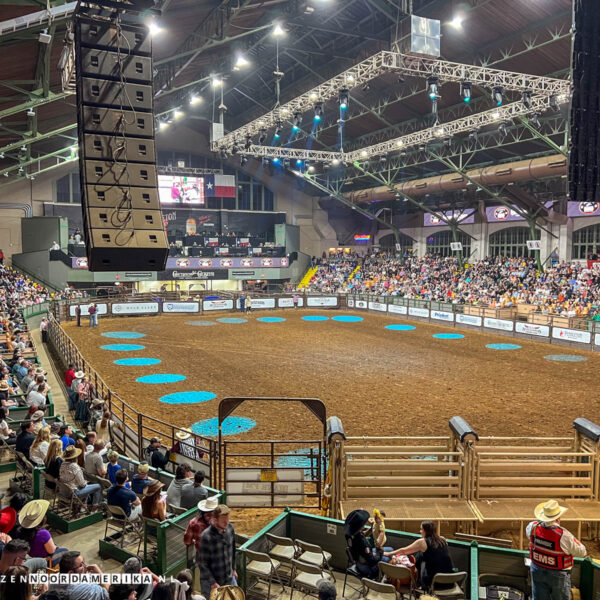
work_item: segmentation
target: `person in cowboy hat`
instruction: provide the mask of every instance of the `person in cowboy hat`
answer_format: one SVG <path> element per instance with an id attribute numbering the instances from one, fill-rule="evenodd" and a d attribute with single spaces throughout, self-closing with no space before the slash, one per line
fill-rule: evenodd
<path id="1" fill-rule="evenodd" d="M 571 572 L 574 557 L 584 558 L 587 553 L 585 546 L 567 530 L 560 526 L 560 520 L 562 516 L 568 509 L 559 505 L 555 499 L 540 503 L 535 507 L 534 512 L 536 519 L 528 524 L 526 531 L 530 543 L 529 547 L 531 563 L 532 600 L 569 600 L 571 593 Z"/>
<path id="2" fill-rule="evenodd" d="M 73 491 L 79 497 L 83 499 L 91 495 L 91 502 L 93 506 L 99 506 L 102 500 L 102 489 L 99 483 L 89 484 L 84 478 L 82 469 L 77 462 L 77 458 L 81 453 L 81 449 L 74 446 L 68 446 L 63 453 L 63 462 L 60 467 L 59 476 L 59 480 Z"/>
<path id="3" fill-rule="evenodd" d="M 166 516 L 166 505 L 165 501 L 161 496 L 161 491 L 164 485 L 161 481 L 153 481 L 144 489 L 144 496 L 142 500 L 142 515 L 147 518 L 155 519 L 161 521 L 165 520 Z"/>
<path id="4" fill-rule="evenodd" d="M 186 484 L 190 483 L 190 479 L 193 473 L 191 466 L 186 463 L 177 466 L 174 479 L 169 486 L 167 492 L 167 503 L 172 506 L 179 507 L 181 506 L 181 493 L 183 488 Z"/>
<path id="5" fill-rule="evenodd" d="M 367 510 L 359 509 L 349 513 L 345 520 L 344 529 L 345 538 L 353 558 L 356 562 L 356 568 L 362 577 L 366 577 L 370 579 L 377 579 L 379 574 L 379 569 L 378 564 L 381 559 L 381 553 L 376 553 L 370 545 L 363 531 L 369 520 L 370 516 Z"/>
<path id="6" fill-rule="evenodd" d="M 184 542 L 186 546 L 194 545 L 196 550 L 196 560 L 199 565 L 199 553 L 201 542 L 201 536 L 204 530 L 209 527 L 213 514 L 219 503 L 218 497 L 214 496 L 200 501 L 197 505 L 199 512 L 197 516 L 191 519 L 184 535 Z"/>
<path id="7" fill-rule="evenodd" d="M 0 380 L 0 402 L 3 408 L 9 408 L 17 405 L 17 400 L 9 400 L 9 386 L 8 381 L 4 380 Z"/>

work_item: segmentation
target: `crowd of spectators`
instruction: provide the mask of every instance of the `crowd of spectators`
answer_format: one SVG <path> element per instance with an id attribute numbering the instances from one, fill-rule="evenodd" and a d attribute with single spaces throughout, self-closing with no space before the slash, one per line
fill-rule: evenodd
<path id="1" fill-rule="evenodd" d="M 423 257 L 393 255 L 382 253 L 372 253 L 365 256 L 351 255 L 334 256 L 321 262 L 306 290 L 324 293 L 368 293 L 383 296 L 399 296 L 404 298 L 472 305 L 493 308 L 508 308 L 521 304 L 533 305 L 537 312 L 567 316 L 595 316 L 600 310 L 600 271 L 576 262 L 560 262 L 539 271 L 534 258 L 493 256 L 461 267 L 457 258 L 427 255 Z"/>

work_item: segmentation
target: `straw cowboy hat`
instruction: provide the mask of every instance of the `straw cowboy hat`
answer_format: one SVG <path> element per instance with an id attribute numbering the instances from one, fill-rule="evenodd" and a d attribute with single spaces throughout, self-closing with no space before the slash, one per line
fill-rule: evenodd
<path id="1" fill-rule="evenodd" d="M 146 496 L 151 496 L 158 492 L 158 491 L 164 487 L 163 483 L 159 481 L 153 481 L 152 483 L 145 487 L 143 495 Z"/>
<path id="2" fill-rule="evenodd" d="M 361 531 L 368 521 L 370 516 L 368 511 L 360 509 L 350 512 L 346 518 L 344 526 L 345 534 L 350 537 L 354 536 Z"/>
<path id="3" fill-rule="evenodd" d="M 1 382 L 0 380 L 0 391 L 7 391 L 9 388 L 8 382 L 6 380 L 2 380 Z"/>
<path id="4" fill-rule="evenodd" d="M 81 378 L 85 377 L 85 373 L 82 371 L 77 371 L 75 374 L 75 378 L 78 379 L 83 379 Z"/>
<path id="5" fill-rule="evenodd" d="M 42 420 L 44 417 L 44 411 L 40 410 L 36 410 L 31 416 L 31 420 L 35 422 Z"/>
<path id="6" fill-rule="evenodd" d="M 548 500 L 550 501 L 543 502 L 537 505 L 534 510 L 535 517 L 540 521 L 547 522 L 553 522 L 560 518 L 568 509 L 568 508 L 560 506 L 556 500 Z"/>
<path id="7" fill-rule="evenodd" d="M 95 398 L 94 400 L 93 398 L 91 405 L 94 406 L 98 406 L 104 404 L 104 399 L 100 398 Z"/>
<path id="8" fill-rule="evenodd" d="M 17 516 L 16 510 L 10 507 L 6 507 L 0 511 L 0 533 L 9 533 L 14 527 L 16 523 Z"/>
<path id="9" fill-rule="evenodd" d="M 42 369 L 38 367 L 38 368 L 35 369 L 35 375 L 44 375 L 44 376 L 48 373 Z"/>
<path id="10" fill-rule="evenodd" d="M 176 431 L 175 436 L 178 440 L 183 441 L 191 437 L 193 432 L 188 428 L 185 429 L 181 431 Z"/>
<path id="11" fill-rule="evenodd" d="M 19 514 L 19 523 L 23 528 L 30 529 L 35 527 L 41 523 L 45 516 L 49 506 L 49 501 L 40 499 L 33 500 L 24 505 Z"/>
<path id="12" fill-rule="evenodd" d="M 231 585 L 225 585 L 218 588 L 212 589 L 210 595 L 209 600 L 245 600 L 245 596 L 244 592 L 240 587 Z"/>
<path id="13" fill-rule="evenodd" d="M 212 512 L 218 507 L 219 503 L 217 496 L 214 496 L 209 498 L 202 500 L 198 503 L 197 508 L 202 512 Z"/>
<path id="14" fill-rule="evenodd" d="M 149 472 L 149 465 L 146 463 L 140 463 L 137 468 L 137 472 L 140 473 L 145 474 Z"/>
<path id="15" fill-rule="evenodd" d="M 74 459 L 81 454 L 81 449 L 72 445 L 67 447 L 63 454 L 63 460 L 70 460 Z"/>

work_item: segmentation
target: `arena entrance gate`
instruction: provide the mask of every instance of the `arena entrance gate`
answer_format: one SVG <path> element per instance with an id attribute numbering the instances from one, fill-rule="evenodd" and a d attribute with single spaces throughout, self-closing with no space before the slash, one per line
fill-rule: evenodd
<path id="1" fill-rule="evenodd" d="M 225 398 L 218 405 L 218 438 L 220 458 L 219 465 L 219 488 L 226 491 L 228 505 L 235 507 L 265 508 L 284 507 L 321 509 L 323 480 L 326 467 L 326 409 L 322 400 L 311 398 L 290 398 L 247 397 L 243 398 Z M 241 405 L 247 402 L 255 403 L 262 402 L 273 403 L 274 411 L 277 403 L 302 403 L 318 421 L 322 432 L 321 439 L 279 440 L 224 440 L 222 427 L 225 420 Z"/>

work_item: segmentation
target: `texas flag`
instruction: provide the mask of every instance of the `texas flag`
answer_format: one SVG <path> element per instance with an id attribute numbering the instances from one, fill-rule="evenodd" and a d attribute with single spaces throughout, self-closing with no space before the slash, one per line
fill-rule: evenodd
<path id="1" fill-rule="evenodd" d="M 235 176 L 231 175 L 225 175 L 216 174 L 212 175 L 204 175 L 204 191 L 205 197 L 216 197 L 235 198 L 236 195 L 235 190 Z"/>

